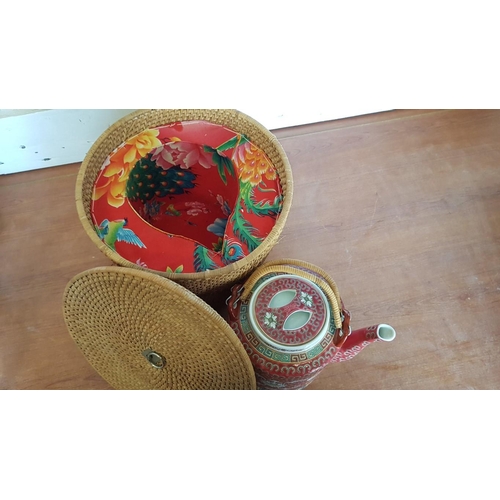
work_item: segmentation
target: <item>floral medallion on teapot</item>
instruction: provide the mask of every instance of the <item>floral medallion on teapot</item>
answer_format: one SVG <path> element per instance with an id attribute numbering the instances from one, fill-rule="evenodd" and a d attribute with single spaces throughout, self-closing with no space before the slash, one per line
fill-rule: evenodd
<path id="1" fill-rule="evenodd" d="M 316 285 L 301 278 L 284 275 L 268 279 L 261 288 L 256 290 L 250 303 L 255 330 L 265 336 L 267 341 L 284 349 L 302 349 L 319 336 L 325 328 L 330 316 L 324 294 Z"/>

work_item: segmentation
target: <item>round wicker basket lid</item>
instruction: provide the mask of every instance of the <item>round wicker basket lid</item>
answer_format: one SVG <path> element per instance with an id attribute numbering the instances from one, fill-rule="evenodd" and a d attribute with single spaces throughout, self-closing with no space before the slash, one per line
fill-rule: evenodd
<path id="1" fill-rule="evenodd" d="M 146 272 L 115 267 L 100 267 L 82 273 L 73 278 L 66 288 L 64 296 L 64 318 L 70 334 L 90 364 L 115 389 L 201 389 L 256 389 L 254 369 L 248 356 L 233 330 L 214 310 L 194 294 L 170 280 Z"/>

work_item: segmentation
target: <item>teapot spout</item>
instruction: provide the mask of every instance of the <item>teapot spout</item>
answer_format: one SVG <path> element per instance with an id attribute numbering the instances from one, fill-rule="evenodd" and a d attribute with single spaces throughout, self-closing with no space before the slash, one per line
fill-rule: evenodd
<path id="1" fill-rule="evenodd" d="M 352 331 L 340 349 L 335 355 L 332 360 L 332 362 L 340 362 L 352 359 L 356 355 L 364 349 L 369 344 L 377 341 L 390 342 L 394 340 L 396 336 L 396 331 L 390 325 L 384 324 L 380 324 Z"/>

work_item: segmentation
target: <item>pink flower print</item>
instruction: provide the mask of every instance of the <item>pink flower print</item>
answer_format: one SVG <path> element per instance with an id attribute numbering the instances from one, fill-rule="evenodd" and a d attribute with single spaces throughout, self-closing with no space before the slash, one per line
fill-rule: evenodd
<path id="1" fill-rule="evenodd" d="M 169 145 L 165 145 L 157 148 L 152 152 L 152 160 L 164 170 L 167 170 L 175 165 L 174 157 L 173 157 L 171 149 L 167 147 Z"/>
<path id="2" fill-rule="evenodd" d="M 140 257 L 138 260 L 137 258 L 136 264 L 144 268 L 148 268 L 147 264 L 141 261 Z"/>
<path id="3" fill-rule="evenodd" d="M 205 214 L 209 213 L 204 203 L 200 202 L 185 202 L 186 207 L 191 207 L 189 208 L 191 209 L 187 210 L 187 214 L 191 216 L 196 216 L 200 214 L 201 213 L 205 213 Z"/>
<path id="4" fill-rule="evenodd" d="M 202 145 L 193 144 L 188 142 L 177 142 L 171 144 L 171 147 L 178 152 L 177 161 L 180 161 L 182 164 L 180 164 L 181 168 L 190 168 L 194 165 L 198 164 L 207 169 L 212 166 L 212 153 L 205 152 Z M 181 167 L 184 163 L 185 167 Z"/>
<path id="5" fill-rule="evenodd" d="M 179 166 L 183 169 L 188 169 L 198 164 L 207 169 L 213 165 L 212 158 L 212 153 L 205 152 L 202 145 L 195 144 L 183 141 L 177 141 L 168 143 L 155 149 L 152 153 L 152 160 L 156 162 L 162 169 L 167 170 L 174 166 Z"/>

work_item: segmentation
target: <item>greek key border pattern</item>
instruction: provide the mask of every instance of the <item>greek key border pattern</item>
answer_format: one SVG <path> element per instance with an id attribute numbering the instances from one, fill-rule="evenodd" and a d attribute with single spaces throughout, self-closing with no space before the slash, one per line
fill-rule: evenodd
<path id="1" fill-rule="evenodd" d="M 318 345 L 306 352 L 291 354 L 281 352 L 273 349 L 263 344 L 255 335 L 252 330 L 248 317 L 248 307 L 246 304 L 242 304 L 240 310 L 240 320 L 242 329 L 242 333 L 246 338 L 247 342 L 255 347 L 258 352 L 269 359 L 284 363 L 294 363 L 303 362 L 312 359 L 324 351 L 331 343 L 335 330 L 335 326 L 333 320 L 330 323 L 329 331 Z"/>

